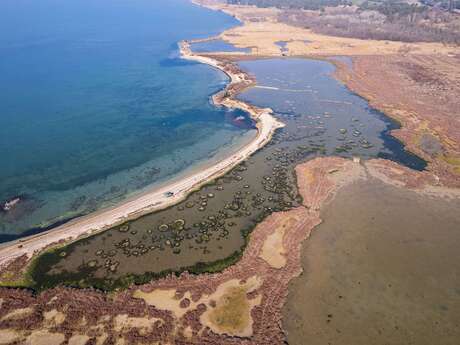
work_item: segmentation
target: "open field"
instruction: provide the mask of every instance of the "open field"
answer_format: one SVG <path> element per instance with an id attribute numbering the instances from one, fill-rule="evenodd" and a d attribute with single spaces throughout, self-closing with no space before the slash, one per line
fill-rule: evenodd
<path id="1" fill-rule="evenodd" d="M 310 29 L 289 25 L 280 21 L 278 17 L 282 11 L 275 8 L 260 8 L 244 6 L 228 5 L 215 1 L 211 2 L 205 1 L 209 7 L 229 13 L 244 23 L 244 25 L 226 31 L 220 35 L 221 38 L 241 48 L 252 48 L 251 56 L 282 56 L 281 47 L 275 43 L 281 41 L 287 42 L 287 50 L 283 55 L 288 56 L 337 55 L 344 56 L 370 55 L 413 54 L 458 54 L 460 50 L 459 46 L 433 42 L 410 43 L 397 41 L 364 39 L 332 36 L 316 33 Z"/>

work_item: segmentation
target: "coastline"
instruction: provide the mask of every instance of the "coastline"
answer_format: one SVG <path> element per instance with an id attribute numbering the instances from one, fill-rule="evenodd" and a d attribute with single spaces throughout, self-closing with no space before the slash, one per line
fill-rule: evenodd
<path id="1" fill-rule="evenodd" d="M 432 185 L 434 178 L 430 173 L 414 171 L 389 161 L 378 159 L 362 162 L 336 157 L 315 158 L 297 166 L 298 186 L 304 200 L 300 206 L 289 211 L 273 213 L 253 230 L 248 246 L 238 262 L 218 273 L 196 275 L 185 272 L 178 276 L 172 275 L 140 285 L 133 285 L 124 291 L 109 294 L 93 289 L 74 289 L 61 286 L 36 295 L 24 289 L 0 289 L 0 297 L 3 301 L 0 317 L 7 319 L 13 316 L 18 319 L 14 330 L 0 328 L 0 335 L 9 336 L 13 339 L 26 339 L 33 328 L 33 335 L 47 337 L 63 334 L 89 334 L 92 338 L 122 337 L 129 342 L 137 339 L 140 328 L 151 341 L 170 343 L 180 342 L 185 343 L 234 344 L 240 342 L 257 345 L 284 344 L 286 340 L 283 324 L 283 308 L 288 297 L 288 288 L 292 280 L 302 273 L 301 253 L 304 243 L 323 220 L 324 207 L 329 205 L 341 190 L 353 187 L 354 183 L 374 179 L 404 190 L 408 189 L 425 195 L 444 196 L 444 189 Z M 82 315 L 90 315 L 103 326 L 88 332 L 86 322 L 53 322 L 58 326 L 48 327 L 50 321 L 40 316 L 42 312 L 73 320 L 81 320 Z M 215 315 L 225 315 L 223 305 L 244 315 L 239 322 L 226 321 L 218 323 Z"/>
<path id="2" fill-rule="evenodd" d="M 401 128 L 390 131 L 392 136 L 404 143 L 408 150 L 427 161 L 428 165 L 427 169 L 435 174 L 443 185 L 458 188 L 460 184 L 460 133 L 457 129 L 459 104 L 457 100 L 459 74 L 456 68 L 460 54 L 459 46 L 437 42 L 408 42 L 351 38 L 332 36 L 317 33 L 307 28 L 294 26 L 281 22 L 278 18 L 280 10 L 272 7 L 262 8 L 249 6 L 224 4 L 215 0 L 193 0 L 202 6 L 215 10 L 222 11 L 236 18 L 244 24 L 223 32 L 219 38 L 239 48 L 252 48 L 251 54 L 218 53 L 231 60 L 270 58 L 308 58 L 328 61 L 337 67 L 334 77 L 353 92 L 365 99 L 376 109 L 401 124 Z M 345 57 L 351 59 L 352 69 L 343 61 L 339 61 L 334 57 Z M 286 42 L 286 51 L 282 51 L 275 43 L 280 41 Z M 401 93 L 401 86 L 408 91 Z"/>
<path id="3" fill-rule="evenodd" d="M 279 122 L 270 115 L 272 109 L 262 109 L 235 99 L 236 95 L 245 89 L 256 84 L 246 73 L 241 71 L 230 62 L 234 60 L 282 57 L 279 51 L 264 55 L 263 50 L 246 54 L 237 52 L 192 53 L 189 44 L 217 38 L 221 38 L 237 46 L 242 46 L 241 42 L 232 41 L 232 33 L 245 27 L 253 25 L 244 11 L 240 13 L 232 7 L 213 4 L 204 1 L 194 0 L 195 5 L 227 13 L 242 22 L 242 26 L 228 30 L 217 36 L 195 40 L 178 42 L 182 58 L 208 65 L 221 71 L 227 75 L 230 80 L 225 89 L 213 95 L 212 100 L 215 105 L 241 109 L 249 113 L 256 123 L 257 134 L 253 141 L 241 148 L 238 152 L 227 158 L 217 162 L 211 167 L 196 167 L 201 171 L 194 172 L 189 175 L 173 177 L 172 181 L 165 182 L 136 196 L 131 197 L 117 205 L 71 220 L 67 223 L 49 230 L 13 241 L 0 244 L 0 267 L 4 267 L 14 259 L 26 255 L 29 259 L 34 253 L 59 242 L 67 242 L 103 231 L 123 222 L 137 218 L 143 215 L 169 207 L 183 200 L 187 194 L 216 177 L 222 175 L 234 166 L 244 160 L 267 143 L 276 129 L 282 126 Z M 302 52 L 297 53 L 298 46 L 290 45 L 294 52 L 287 57 L 306 57 L 316 59 L 325 59 L 337 66 L 336 77 L 349 87 L 348 82 L 341 77 L 347 68 L 342 62 L 334 61 L 326 54 L 320 50 L 309 54 Z M 163 195 L 167 192 L 174 192 L 174 196 L 169 198 Z M 237 34 L 234 39 L 240 39 Z"/>
<path id="4" fill-rule="evenodd" d="M 40 333 L 45 337 L 62 333 L 79 335 L 87 333 L 86 324 L 65 322 L 51 328 L 40 314 L 45 311 L 76 320 L 83 315 L 90 315 L 102 325 L 98 330 L 91 329 L 89 335 L 98 341 L 107 337 L 118 337 L 128 342 L 135 342 L 140 332 L 152 342 L 181 343 L 236 344 L 240 342 L 257 345 L 286 343 L 286 320 L 283 313 L 293 279 L 299 276 L 303 271 L 302 253 L 306 251 L 305 243 L 311 233 L 318 230 L 321 222 L 327 223 L 326 207 L 331 204 L 340 192 L 347 188 L 352 189 L 356 183 L 366 183 L 372 180 L 405 191 L 415 192 L 421 197 L 436 198 L 460 198 L 460 190 L 450 188 L 431 171 L 415 171 L 389 160 L 373 159 L 366 161 L 352 160 L 335 157 L 323 157 L 310 160 L 296 166 L 297 185 L 304 202 L 298 207 L 285 212 L 276 212 L 257 225 L 251 234 L 249 242 L 239 261 L 218 273 L 196 275 L 185 272 L 178 276 L 172 275 L 140 285 L 133 285 L 125 291 L 109 295 L 92 289 L 77 289 L 58 287 L 33 296 L 26 290 L 0 290 L 4 310 L 0 317 L 6 318 L 14 312 L 33 307 L 38 317 L 27 323 L 27 327 L 34 327 L 33 335 Z M 253 81 L 243 75 L 239 76 L 231 71 L 231 65 L 223 61 L 239 58 L 259 59 L 263 56 L 228 54 L 199 56 L 187 49 L 189 42 L 181 42 L 181 49 L 188 59 L 208 64 L 221 70 L 229 76 L 230 81 L 225 90 L 211 97 L 216 105 L 251 108 L 252 106 L 231 98 L 238 92 L 253 85 Z M 218 323 L 212 316 L 222 311 L 224 305 L 244 314 L 244 328 Z M 344 63 L 327 60 L 337 66 L 336 77 L 347 69 Z M 263 109 L 250 114 L 256 119 L 259 133 Z M 361 214 L 370 209 L 364 204 L 356 208 Z M 24 328 L 18 327 L 18 339 L 24 339 L 29 335 L 20 333 Z M 297 56 L 320 59 L 320 54 Z M 281 56 L 268 56 L 274 59 Z M 385 109 L 384 114 L 390 116 Z"/>
<path id="5" fill-rule="evenodd" d="M 223 90 L 212 96 L 213 103 L 217 106 L 224 106 L 230 108 L 237 108 L 247 112 L 256 123 L 257 134 L 253 140 L 231 156 L 221 160 L 211 166 L 159 187 L 128 200 L 116 206 L 78 218 L 56 228 L 34 235 L 9 242 L 0 245 L 0 268 L 6 267 L 14 260 L 24 256 L 29 259 L 36 253 L 55 244 L 62 243 L 67 243 L 105 230 L 123 222 L 169 207 L 181 201 L 191 192 L 211 180 L 224 174 L 243 161 L 269 142 L 275 130 L 283 125 L 271 115 L 272 109 L 263 109 L 245 103 L 234 98 L 239 92 L 255 84 L 247 74 L 231 65 L 224 63 L 212 58 L 192 53 L 188 42 L 182 41 L 178 44 L 182 58 L 206 64 L 223 72 L 229 77 L 229 82 Z M 172 197 L 165 196 L 167 192 L 175 193 Z"/>

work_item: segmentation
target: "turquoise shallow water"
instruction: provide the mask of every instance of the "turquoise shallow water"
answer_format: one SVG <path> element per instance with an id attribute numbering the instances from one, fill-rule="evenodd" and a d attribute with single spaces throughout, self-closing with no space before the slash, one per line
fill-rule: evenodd
<path id="1" fill-rule="evenodd" d="M 177 40 L 207 37 L 239 23 L 225 14 L 197 7 L 184 0 L 72 0 L 64 2 L 55 0 L 3 0 L 0 4 L 0 203 L 20 194 L 24 201 L 12 212 L 0 214 L 0 241 L 4 241 L 29 229 L 48 225 L 110 205 L 155 183 L 163 181 L 191 166 L 227 149 L 233 149 L 251 136 L 253 131 L 238 129 L 226 120 L 232 115 L 209 104 L 209 96 L 224 86 L 227 81 L 225 75 L 206 66 L 178 59 Z"/>

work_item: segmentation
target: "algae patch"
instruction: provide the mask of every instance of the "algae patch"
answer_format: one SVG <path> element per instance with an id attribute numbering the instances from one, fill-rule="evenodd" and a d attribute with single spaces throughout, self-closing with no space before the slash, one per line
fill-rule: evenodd
<path id="1" fill-rule="evenodd" d="M 252 308 L 261 303 L 261 296 L 259 295 L 252 299 L 248 299 L 248 293 L 255 291 L 261 284 L 261 280 L 255 276 L 250 278 L 247 282 L 243 284 L 239 281 L 235 279 L 220 285 L 214 294 L 210 295 L 211 300 L 215 301 L 215 308 L 209 309 L 201 316 L 200 320 L 203 325 L 207 326 L 216 333 L 221 334 L 226 334 L 231 336 L 250 337 L 253 333 L 252 325 L 253 321 L 251 314 Z"/>

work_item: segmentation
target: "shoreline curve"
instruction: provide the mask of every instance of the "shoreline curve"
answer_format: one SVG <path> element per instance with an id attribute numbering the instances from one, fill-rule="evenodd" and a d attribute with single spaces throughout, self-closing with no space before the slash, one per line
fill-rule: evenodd
<path id="1" fill-rule="evenodd" d="M 236 95 L 245 89 L 254 86 L 255 82 L 244 72 L 237 68 L 233 64 L 222 62 L 210 57 L 195 54 L 191 51 L 189 41 L 180 41 L 179 46 L 181 58 L 206 64 L 225 73 L 229 78 L 229 82 L 224 89 L 211 96 L 214 105 L 240 109 L 250 114 L 251 118 L 255 121 L 257 133 L 255 138 L 230 156 L 223 159 L 208 167 L 173 182 L 162 185 L 110 208 L 100 210 L 75 219 L 55 228 L 37 234 L 0 244 L 0 270 L 16 259 L 25 256 L 29 259 L 46 248 L 61 243 L 68 243 L 109 229 L 119 224 L 174 205 L 185 199 L 190 192 L 199 188 L 211 180 L 223 175 L 257 151 L 270 141 L 275 130 L 284 126 L 281 122 L 272 116 L 272 110 L 268 108 L 260 108 L 236 99 Z M 168 192 L 173 192 L 173 196 L 166 196 Z"/>

